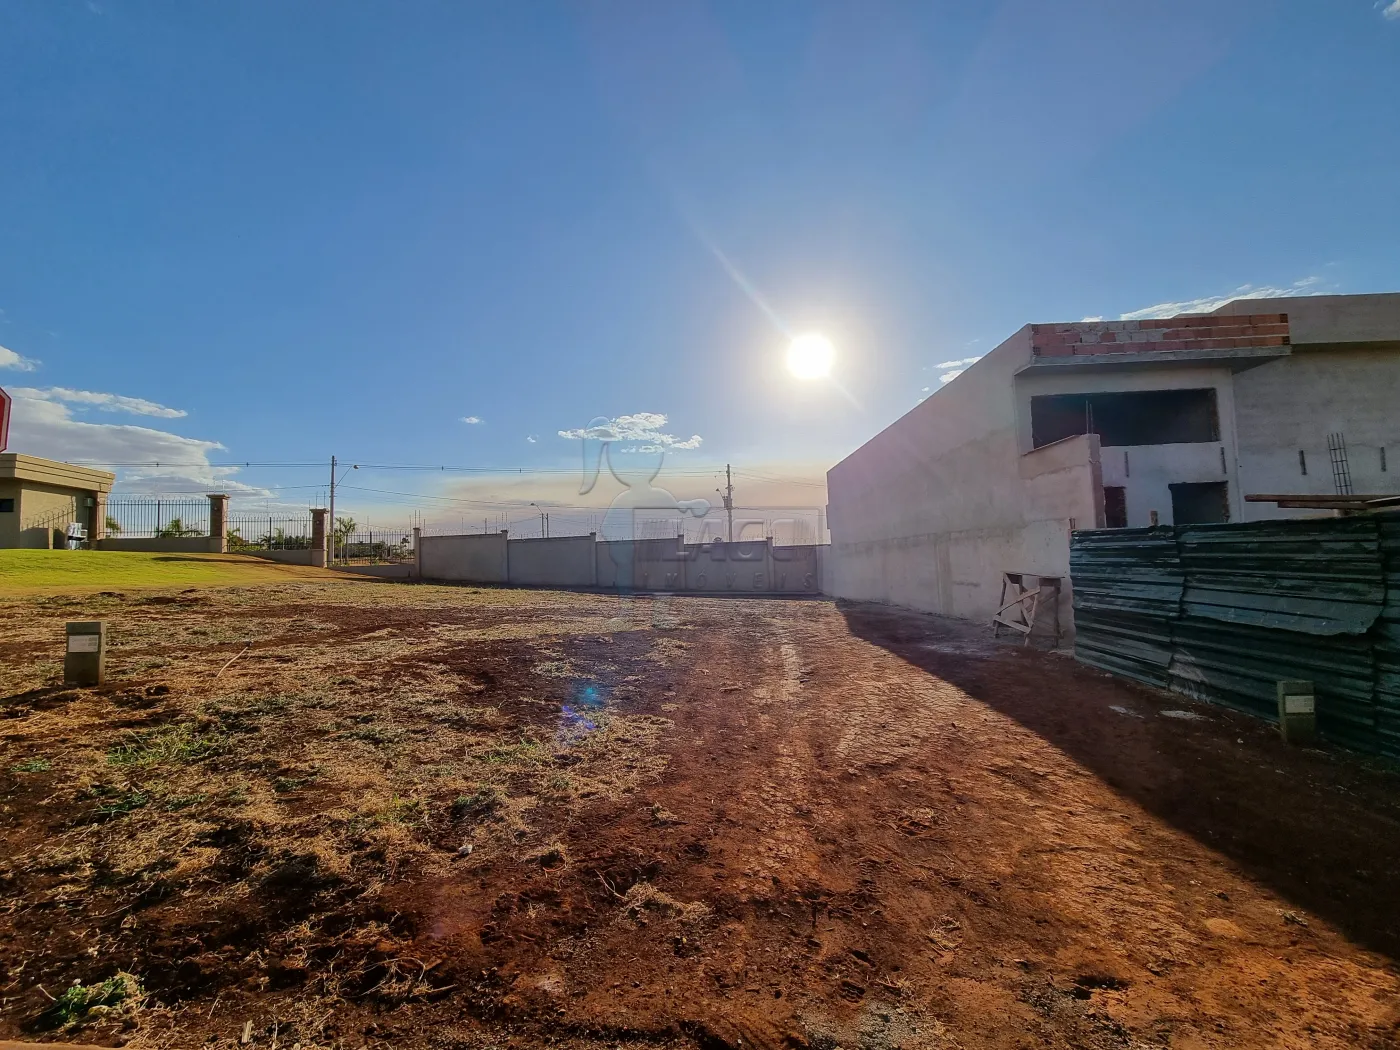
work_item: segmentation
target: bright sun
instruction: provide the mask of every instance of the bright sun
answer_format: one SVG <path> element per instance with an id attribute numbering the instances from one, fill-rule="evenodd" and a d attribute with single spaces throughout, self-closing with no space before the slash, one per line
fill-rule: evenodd
<path id="1" fill-rule="evenodd" d="M 789 371 L 798 378 L 806 380 L 824 378 L 830 374 L 834 361 L 835 352 L 832 343 L 824 336 L 818 333 L 807 333 L 794 338 L 787 349 L 786 361 Z"/>

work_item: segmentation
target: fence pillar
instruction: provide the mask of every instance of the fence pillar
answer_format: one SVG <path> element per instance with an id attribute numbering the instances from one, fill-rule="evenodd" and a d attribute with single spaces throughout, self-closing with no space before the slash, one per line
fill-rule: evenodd
<path id="1" fill-rule="evenodd" d="M 228 511 L 229 496 L 225 494 L 206 494 L 210 504 L 209 511 L 209 550 L 213 553 L 227 553 Z"/>
<path id="2" fill-rule="evenodd" d="M 312 526 L 311 549 L 311 562 L 313 566 L 325 567 L 327 563 L 327 508 L 310 508 Z"/>
<path id="3" fill-rule="evenodd" d="M 93 492 L 92 497 L 93 502 L 89 510 L 88 526 L 89 545 L 90 549 L 96 550 L 99 542 L 105 538 L 108 494 L 104 492 Z"/>
<path id="4" fill-rule="evenodd" d="M 422 579 L 421 560 L 421 551 L 422 531 L 421 527 L 415 526 L 412 531 L 414 553 L 413 572 L 413 578 L 418 579 Z"/>

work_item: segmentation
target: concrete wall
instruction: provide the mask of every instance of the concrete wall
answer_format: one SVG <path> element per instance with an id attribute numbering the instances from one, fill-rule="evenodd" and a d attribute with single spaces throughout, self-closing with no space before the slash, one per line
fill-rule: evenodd
<path id="1" fill-rule="evenodd" d="M 1395 408 L 1400 391 L 1400 292 L 1368 295 L 1310 296 L 1268 301 L 1269 308 L 1288 311 L 1293 354 L 1286 358 L 1235 376 L 1240 485 L 1245 494 L 1331 494 L 1336 491 L 1327 446 L 1327 434 L 1339 431 L 1345 438 L 1354 493 L 1400 494 L 1394 455 L 1400 454 L 1400 417 Z M 1245 520 L 1296 516 L 1310 512 L 1279 509 L 1271 504 L 1246 504 Z M 1264 300 L 1240 300 L 1221 307 L 1217 314 L 1251 313 L 1263 307 Z M 1308 474 L 1302 472 L 1298 451 L 1304 451 Z"/>
<path id="2" fill-rule="evenodd" d="M 262 559 L 286 564 L 307 565 L 324 565 L 323 555 L 318 559 L 318 555 L 323 554 L 311 548 L 304 549 L 278 550 L 247 550 L 238 552 L 246 555 Z"/>
<path id="3" fill-rule="evenodd" d="M 387 579 L 411 579 L 415 577 L 412 563 L 390 563 L 374 565 L 334 565 L 330 567 L 335 571 L 357 575 Z"/>
<path id="4" fill-rule="evenodd" d="M 770 546 L 769 563 L 770 589 L 779 593 L 800 592 L 821 592 L 823 588 L 823 568 L 824 554 L 829 548 L 824 545 Z"/>
<path id="5" fill-rule="evenodd" d="M 1243 299 L 1230 302 L 1215 311 L 1216 316 L 1287 312 L 1292 346 L 1356 344 L 1379 344 L 1393 346 L 1400 340 L 1400 293 L 1290 297 L 1285 299 Z"/>
<path id="6" fill-rule="evenodd" d="M 167 537 L 133 538 L 108 537 L 98 541 L 96 545 L 97 549 L 107 551 L 147 552 L 170 553 L 208 553 L 221 551 L 222 545 L 217 537 L 197 536 L 199 537 Z"/>
<path id="7" fill-rule="evenodd" d="M 49 549 L 63 544 L 67 526 L 71 522 L 86 523 L 87 513 L 80 505 L 81 494 L 68 488 L 22 480 L 18 483 L 19 495 L 17 506 L 20 530 L 18 547 Z"/>
<path id="8" fill-rule="evenodd" d="M 715 543 L 692 550 L 683 565 L 684 571 L 682 582 L 684 589 L 701 592 L 736 593 L 765 593 L 775 590 L 771 561 L 771 547 L 765 539 L 730 543 Z"/>
<path id="9" fill-rule="evenodd" d="M 892 603 L 920 610 L 971 618 L 988 618 L 997 610 L 1003 571 L 1019 571 L 1064 577 L 1061 623 L 1069 625 L 1068 538 L 1071 528 L 1093 527 L 1103 516 L 1098 438 L 1079 436 L 1024 454 L 1020 446 L 1015 373 L 1030 361 L 1029 328 L 1024 328 L 828 472 L 830 547 L 824 590 L 839 597 Z"/>
<path id="10" fill-rule="evenodd" d="M 509 582 L 516 585 L 535 586 L 593 586 L 596 582 L 596 568 L 595 535 L 586 536 L 513 540 L 508 543 Z"/>
<path id="11" fill-rule="evenodd" d="M 1387 494 L 1400 493 L 1400 358 L 1400 349 L 1362 349 L 1340 346 L 1296 348 L 1288 358 L 1239 374 L 1235 379 L 1241 486 L 1245 492 L 1267 494 L 1331 494 L 1336 492 L 1327 444 L 1328 433 L 1343 433 L 1354 493 Z M 1298 511 L 1280 510 L 1270 504 L 1246 504 L 1245 520 L 1298 515 Z M 1302 473 L 1298 452 L 1306 454 L 1307 474 Z"/>
<path id="12" fill-rule="evenodd" d="M 422 579 L 530 586 L 573 587 L 672 592 L 774 594 L 821 594 L 825 548 L 811 545 L 775 547 L 766 539 L 732 543 L 683 544 L 678 538 L 632 541 L 595 541 L 595 537 L 507 540 L 505 533 L 484 536 L 422 537 L 419 552 Z"/>
<path id="13" fill-rule="evenodd" d="M 20 483 L 12 479 L 0 478 L 0 499 L 14 500 L 14 511 L 0 513 L 0 548 L 13 548 L 20 546 L 20 514 L 19 510 L 20 490 Z"/>
<path id="14" fill-rule="evenodd" d="M 454 536 L 422 536 L 421 566 L 423 579 L 504 584 L 509 582 L 508 558 L 509 554 L 508 537 L 505 531 L 493 534 Z"/>
<path id="15" fill-rule="evenodd" d="M 683 589 L 687 554 L 679 538 L 607 541 L 596 544 L 597 586 L 609 589 L 670 591 Z"/>

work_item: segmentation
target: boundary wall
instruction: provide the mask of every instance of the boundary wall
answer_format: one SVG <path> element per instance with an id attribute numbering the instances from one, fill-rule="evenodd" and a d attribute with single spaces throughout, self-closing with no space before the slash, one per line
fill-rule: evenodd
<path id="1" fill-rule="evenodd" d="M 599 541 L 595 535 L 537 539 L 510 539 L 506 532 L 470 535 L 418 537 L 416 577 L 425 580 L 523 586 L 717 594 L 820 594 L 823 587 L 824 545 L 776 546 L 769 540 L 686 544 L 680 538 L 645 540 Z"/>

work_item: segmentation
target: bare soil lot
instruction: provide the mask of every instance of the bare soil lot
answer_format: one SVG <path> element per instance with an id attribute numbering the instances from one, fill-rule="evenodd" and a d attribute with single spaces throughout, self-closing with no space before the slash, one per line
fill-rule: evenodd
<path id="1" fill-rule="evenodd" d="M 621 597 L 309 581 L 278 586 L 8 599 L 0 603 L 0 1038 L 57 1039 L 139 1047 L 809 1047 L 1386 1047 L 1400 1045 L 1400 777 L 1393 766 L 1336 752 L 1290 750 L 1262 723 L 1111 680 L 1058 656 L 995 644 L 976 626 L 833 602 Z M 96 691 L 61 688 L 62 623 L 104 617 L 111 624 L 110 684 Z"/>

